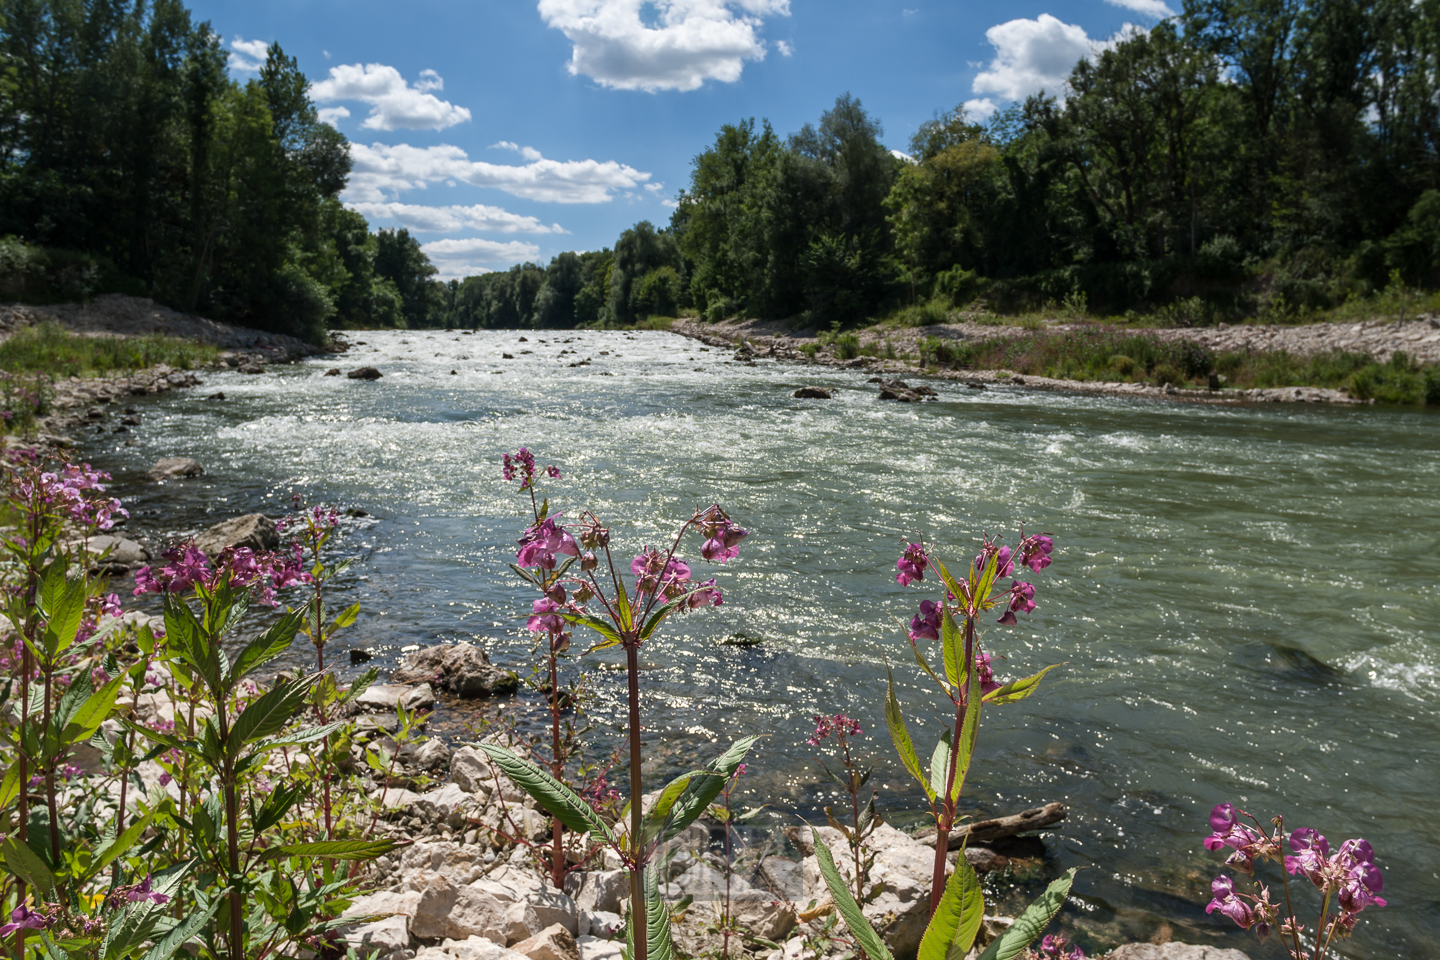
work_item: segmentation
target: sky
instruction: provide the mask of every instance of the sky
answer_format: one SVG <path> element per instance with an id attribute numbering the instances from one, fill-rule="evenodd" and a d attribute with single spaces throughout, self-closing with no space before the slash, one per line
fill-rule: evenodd
<path id="1" fill-rule="evenodd" d="M 1005 4 L 872 0 L 212 0 L 190 0 L 196 20 L 208 20 L 230 53 L 230 73 L 239 81 L 254 78 L 270 43 L 298 59 L 321 117 L 349 138 L 354 168 L 342 200 L 377 228 L 406 226 L 447 279 L 548 260 L 562 251 L 601 249 L 639 220 L 665 226 L 678 193 L 688 184 L 693 158 L 713 143 L 722 124 L 767 119 L 782 136 L 814 121 L 848 91 L 881 123 L 885 146 L 903 152 L 920 124 L 963 103 L 977 119 L 1040 90 L 1064 96 L 1064 80 L 1074 63 L 1130 29 L 1148 27 L 1174 12 L 1165 0 L 1025 0 Z"/>

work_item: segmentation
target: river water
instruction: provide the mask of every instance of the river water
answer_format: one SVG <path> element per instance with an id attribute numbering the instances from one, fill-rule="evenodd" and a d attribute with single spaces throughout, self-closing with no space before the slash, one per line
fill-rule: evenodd
<path id="1" fill-rule="evenodd" d="M 677 619 L 643 655 L 649 746 L 685 764 L 744 734 L 767 734 L 753 755 L 744 803 L 769 801 L 776 816 L 813 815 L 828 789 L 805 741 L 814 713 L 846 712 L 862 720 L 885 810 L 903 822 L 923 800 L 893 758 L 880 709 L 889 662 L 917 740 L 933 744 L 946 713 L 918 677 L 900 626 L 934 585 L 897 586 L 893 568 L 903 540 L 920 535 L 960 566 L 981 534 L 1050 531 L 1057 543 L 1053 567 L 1036 577 L 1036 612 L 985 637 L 1003 679 L 1063 661 L 1035 698 L 985 712 L 978 759 L 966 790 L 971 812 L 995 815 L 1063 799 L 1071 815 L 1049 842 L 1048 870 L 1085 865 L 1067 921 L 1093 944 L 1161 929 L 1271 956 L 1202 910 L 1219 859 L 1200 848 L 1210 806 L 1228 800 L 1257 815 L 1371 840 L 1386 874 L 1387 909 L 1369 911 L 1344 955 L 1366 958 L 1440 956 L 1440 418 L 1422 411 L 1291 406 L 1209 407 L 934 383 L 941 399 L 920 406 L 878 402 L 863 372 L 730 362 L 729 354 L 667 333 L 367 332 L 345 358 L 315 359 L 257 376 L 217 372 L 198 390 L 136 401 L 145 423 L 130 434 L 86 437 L 86 454 L 113 471 L 139 531 L 163 539 L 244 512 L 284 513 L 291 494 L 369 512 L 345 524 L 336 550 L 359 558 L 341 591 L 364 603 L 360 622 L 337 646 L 371 649 L 386 666 L 408 645 L 474 639 L 500 664 L 527 673 L 532 651 L 518 618 L 533 599 L 506 568 L 529 506 L 499 476 L 499 456 L 524 444 L 565 473 L 548 488 L 556 507 L 593 509 L 610 523 L 622 549 L 660 541 L 694 508 L 718 500 L 752 533 L 736 562 L 695 568 L 726 589 L 725 606 Z M 159 456 L 190 455 L 207 467 L 203 478 L 155 487 L 141 475 Z M 620 676 L 597 671 L 595 713 L 602 739 L 619 723 Z M 322 375 L 334 366 L 376 365 L 385 377 L 372 383 Z M 804 383 L 836 388 L 833 401 L 790 399 Z"/>

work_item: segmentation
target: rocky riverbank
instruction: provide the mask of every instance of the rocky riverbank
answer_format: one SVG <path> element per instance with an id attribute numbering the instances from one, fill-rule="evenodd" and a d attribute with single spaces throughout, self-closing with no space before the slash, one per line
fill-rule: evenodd
<path id="1" fill-rule="evenodd" d="M 74 334 L 103 337 L 165 336 L 213 344 L 220 349 L 219 366 L 249 374 L 262 374 L 269 364 L 287 363 L 318 354 L 344 351 L 343 342 L 319 346 L 292 337 L 223 323 L 175 311 L 148 299 L 106 294 L 89 302 L 39 306 L 10 303 L 0 305 L 0 340 L 23 328 L 50 320 Z M 38 421 L 39 440 L 51 446 L 68 446 L 72 440 L 67 435 L 83 429 L 121 433 L 138 424 L 135 410 L 125 409 L 118 415 L 111 407 L 130 398 L 201 386 L 203 382 L 196 373 L 161 364 L 131 373 L 91 378 L 70 377 L 50 385 L 50 412 Z"/>
<path id="2" fill-rule="evenodd" d="M 1201 403 L 1299 402 L 1362 403 L 1341 390 L 1304 386 L 1256 389 L 1198 389 L 1140 383 L 1069 380 L 1019 374 L 1009 370 L 920 370 L 913 361 L 867 356 L 841 360 L 833 346 L 823 345 L 813 331 L 792 332 L 778 321 L 752 321 L 709 324 L 681 318 L 672 324 L 671 331 L 716 346 L 737 349 L 736 360 L 764 358 L 874 372 L 883 377 L 920 374 L 961 381 L 977 387 L 1004 384 L 1035 389 Z M 1126 330 L 1164 340 L 1189 340 L 1217 351 L 1283 350 L 1300 357 L 1337 350 L 1368 353 L 1384 362 L 1398 350 L 1423 363 L 1440 362 L 1440 320 L 1429 316 L 1401 322 L 1374 320 L 1351 324 L 1318 324 L 1302 326 L 1252 325 L 1223 325 L 1212 328 L 1171 328 Z M 1021 336 L 1031 332 L 1023 327 L 957 323 L 917 328 L 872 328 L 856 331 L 861 347 L 892 348 L 897 354 L 918 354 L 920 343 L 928 338 L 959 341 Z M 1049 331 L 1078 331 L 1094 325 L 1052 322 L 1043 328 Z"/>

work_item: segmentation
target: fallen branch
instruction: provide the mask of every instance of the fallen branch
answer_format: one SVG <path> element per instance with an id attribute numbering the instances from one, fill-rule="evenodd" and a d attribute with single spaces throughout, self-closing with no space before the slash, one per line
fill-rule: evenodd
<path id="1" fill-rule="evenodd" d="M 1030 809 L 1014 815 L 962 825 L 950 832 L 947 850 L 956 850 L 962 847 L 968 839 L 970 843 L 989 843 L 1022 833 L 1041 829 L 1065 819 L 1067 810 L 1062 802 L 1052 802 L 1042 807 Z M 917 839 L 928 841 L 936 832 L 935 827 L 926 827 L 916 834 Z"/>

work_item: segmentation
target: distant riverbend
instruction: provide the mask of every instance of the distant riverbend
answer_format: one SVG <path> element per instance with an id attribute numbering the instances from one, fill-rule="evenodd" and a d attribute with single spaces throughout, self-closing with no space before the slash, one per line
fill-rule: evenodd
<path id="1" fill-rule="evenodd" d="M 860 717 L 886 807 L 899 823 L 919 807 L 885 737 L 881 708 L 886 662 L 893 666 L 907 713 L 930 741 L 939 725 L 898 625 L 928 593 L 893 582 L 901 540 L 922 535 L 947 557 L 969 557 L 978 534 L 1026 528 L 1055 535 L 1055 563 L 1037 582 L 1037 610 L 1017 628 L 988 635 L 1002 678 L 1065 662 L 1038 697 L 987 712 L 968 793 L 974 812 L 1006 813 L 1058 799 L 1072 812 L 1048 843 L 1050 870 L 1083 864 L 1073 925 L 1146 939 L 1167 924 L 1192 943 L 1231 936 L 1234 926 L 1201 912 L 1218 861 L 1200 848 L 1210 807 L 1220 801 L 1374 844 L 1391 907 L 1365 913 L 1365 931 L 1346 955 L 1364 958 L 1429 955 L 1440 940 L 1440 827 L 1431 815 L 1440 760 L 1440 424 L 1433 412 L 1325 405 L 1181 405 L 930 380 L 938 400 L 904 405 L 879 401 L 868 371 L 732 360 L 733 352 L 664 332 L 359 332 L 344 359 L 317 357 L 257 374 L 204 372 L 204 388 L 133 398 L 143 424 L 127 434 L 80 434 L 85 457 L 112 470 L 133 517 L 126 534 L 164 542 L 239 513 L 285 513 L 291 494 L 365 511 L 345 521 L 340 549 L 359 558 L 338 591 L 364 605 L 358 627 L 342 636 L 390 668 L 406 646 L 461 639 L 482 643 L 497 664 L 527 672 L 531 647 L 520 628 L 531 598 L 507 570 L 525 511 L 499 475 L 499 455 L 525 445 L 566 473 L 550 490 L 555 508 L 599 512 L 627 549 L 650 543 L 695 507 L 719 500 L 752 535 L 740 560 L 717 570 L 726 605 L 675 621 L 672 631 L 644 651 L 654 746 L 709 755 L 700 745 L 766 733 L 743 782 L 745 805 L 767 801 L 788 823 L 830 801 L 805 740 L 816 712 Z M 206 475 L 156 486 L 141 477 L 165 456 L 193 456 Z M 620 680 L 597 672 L 599 737 L 614 736 Z M 369 382 L 324 373 L 372 365 L 383 377 Z M 792 399 L 804 384 L 830 389 L 832 400 Z"/>

